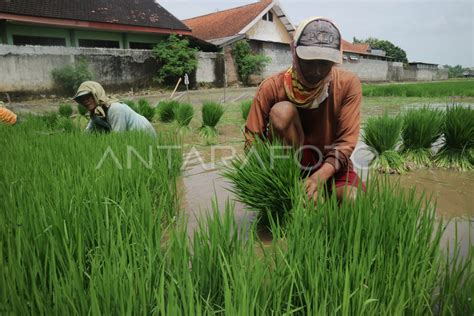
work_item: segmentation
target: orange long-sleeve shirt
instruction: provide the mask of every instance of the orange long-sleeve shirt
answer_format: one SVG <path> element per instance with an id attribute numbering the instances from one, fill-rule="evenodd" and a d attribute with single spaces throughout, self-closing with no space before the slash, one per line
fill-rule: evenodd
<path id="1" fill-rule="evenodd" d="M 4 107 L 0 107 L 0 123 L 6 124 L 8 125 L 12 125 L 16 124 L 17 120 L 17 115 L 15 114 L 11 111 Z"/>
<path id="2" fill-rule="evenodd" d="M 337 172 L 352 169 L 352 163 L 350 158 L 359 138 L 360 126 L 360 110 L 362 99 L 362 90 L 360 80 L 353 74 L 334 66 L 332 70 L 332 80 L 330 84 L 328 98 L 316 109 L 309 110 L 298 109 L 305 135 L 305 144 L 317 147 L 323 154 L 323 161 L 333 165 Z M 245 127 L 245 135 L 247 145 L 251 143 L 255 135 L 263 136 L 268 123 L 271 107 L 279 102 L 288 101 L 283 82 L 284 71 L 267 79 L 260 85 L 252 104 Z"/>

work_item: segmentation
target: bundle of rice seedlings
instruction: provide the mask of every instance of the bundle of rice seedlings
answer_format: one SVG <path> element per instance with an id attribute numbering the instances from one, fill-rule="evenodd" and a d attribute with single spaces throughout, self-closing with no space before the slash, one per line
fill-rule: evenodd
<path id="1" fill-rule="evenodd" d="M 372 117 L 367 120 L 362 135 L 362 139 L 365 144 L 369 146 L 369 150 L 375 155 L 374 159 L 371 161 L 370 166 L 383 173 L 400 173 L 405 172 L 404 161 L 400 154 L 396 150 L 399 140 L 403 122 L 401 116 L 389 117 L 387 111 L 382 117 Z"/>
<path id="2" fill-rule="evenodd" d="M 473 170 L 474 160 L 474 109 L 471 107 L 465 107 L 458 105 L 447 108 L 445 120 L 443 126 L 444 144 L 438 153 L 436 159 L 437 166 L 444 168 L 448 168 L 463 171 Z"/>
<path id="3" fill-rule="evenodd" d="M 41 119 L 45 122 L 47 127 L 50 128 L 54 128 L 58 120 L 58 114 L 54 112 L 49 112 L 51 113 L 46 113 L 46 114 L 41 116 Z"/>
<path id="4" fill-rule="evenodd" d="M 194 116 L 194 109 L 192 105 L 190 104 L 181 104 L 177 107 L 176 112 L 176 119 L 178 126 L 184 128 L 188 127 L 191 121 Z"/>
<path id="5" fill-rule="evenodd" d="M 433 165 L 433 159 L 431 149 L 433 145 L 439 138 L 442 132 L 442 125 L 444 120 L 444 116 L 442 111 L 436 109 L 432 109 L 428 107 L 424 107 L 420 109 L 412 109 L 407 111 L 403 117 L 403 125 L 401 134 L 402 142 L 402 147 L 401 154 L 405 160 L 406 166 L 409 169 L 429 167 Z"/>
<path id="6" fill-rule="evenodd" d="M 254 101 L 250 100 L 246 100 L 242 102 L 241 101 L 241 106 L 242 118 L 246 121 L 251 108 L 252 102 Z"/>
<path id="7" fill-rule="evenodd" d="M 143 98 L 142 98 L 138 100 L 138 113 L 145 117 L 148 121 L 152 122 L 155 115 L 155 112 L 153 108 L 152 108 L 147 100 Z"/>
<path id="8" fill-rule="evenodd" d="M 231 165 L 224 169 L 223 176 L 231 181 L 233 187 L 229 190 L 234 193 L 238 200 L 248 206 L 251 211 L 258 211 L 262 221 L 268 223 L 269 216 L 273 219 L 283 219 L 285 215 L 292 207 L 292 202 L 295 195 L 295 190 L 302 190 L 300 177 L 301 171 L 299 164 L 299 156 L 292 147 L 283 146 L 283 143 L 275 140 L 272 143 L 256 140 L 245 156 L 241 156 L 232 161 Z"/>
<path id="9" fill-rule="evenodd" d="M 73 111 L 73 109 L 71 105 L 69 104 L 60 104 L 58 113 L 59 113 L 60 116 L 65 117 L 70 117 L 72 115 Z"/>
<path id="10" fill-rule="evenodd" d="M 157 106 L 157 113 L 160 121 L 163 122 L 167 123 L 171 122 L 175 119 L 176 111 L 177 107 L 178 108 L 179 104 L 177 101 L 171 100 L 164 100 L 166 101 L 161 101 Z"/>
<path id="11" fill-rule="evenodd" d="M 78 112 L 81 116 L 85 116 L 88 112 L 88 109 L 84 106 L 82 104 L 78 104 L 77 106 L 77 110 Z"/>
<path id="12" fill-rule="evenodd" d="M 67 133 L 71 133 L 75 132 L 79 130 L 78 128 L 70 118 L 64 117 L 60 117 L 56 123 L 55 127 L 58 131 L 59 130 L 63 131 Z"/>
<path id="13" fill-rule="evenodd" d="M 224 113 L 224 108 L 221 104 L 213 102 L 207 102 L 203 104 L 202 111 L 202 118 L 203 122 L 200 133 L 205 138 L 217 136 L 218 133 L 216 127 L 221 118 Z"/>

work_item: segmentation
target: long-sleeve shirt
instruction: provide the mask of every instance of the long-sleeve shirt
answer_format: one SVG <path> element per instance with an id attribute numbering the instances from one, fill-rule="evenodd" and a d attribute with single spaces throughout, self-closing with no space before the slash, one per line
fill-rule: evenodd
<path id="1" fill-rule="evenodd" d="M 0 107 L 0 123 L 6 124 L 8 125 L 12 125 L 16 124 L 17 120 L 17 115 L 8 109 L 4 107 Z"/>
<path id="2" fill-rule="evenodd" d="M 156 135 L 156 132 L 153 126 L 146 118 L 132 110 L 130 107 L 125 104 L 121 103 L 112 103 L 109 108 L 107 114 L 107 121 L 110 125 L 113 132 L 120 132 L 134 130 L 139 130 L 144 131 L 152 135 Z M 94 127 L 93 121 L 90 121 L 86 129 L 88 131 L 92 130 Z"/>
<path id="3" fill-rule="evenodd" d="M 360 80 L 353 74 L 334 66 L 332 70 L 332 80 L 329 87 L 329 96 L 318 108 L 310 110 L 298 109 L 299 114 L 305 135 L 305 145 L 311 145 L 317 147 L 323 155 L 323 161 L 334 166 L 337 172 L 352 169 L 352 163 L 350 159 L 358 140 L 360 129 L 360 109 L 362 98 L 362 90 Z M 285 91 L 283 80 L 284 71 L 267 79 L 260 85 L 252 104 L 245 127 L 246 146 L 250 144 L 256 135 L 264 136 L 269 120 L 270 110 L 274 104 L 284 101 L 289 101 Z"/>

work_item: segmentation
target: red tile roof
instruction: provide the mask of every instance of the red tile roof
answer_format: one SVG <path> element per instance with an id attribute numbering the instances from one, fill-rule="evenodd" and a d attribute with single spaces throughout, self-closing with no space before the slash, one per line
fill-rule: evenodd
<path id="1" fill-rule="evenodd" d="M 208 40 L 226 37 L 236 35 L 245 27 L 249 24 L 266 8 L 272 3 L 272 0 L 261 0 L 261 1 L 247 5 L 213 13 L 189 19 L 183 21 L 188 27 L 192 29 L 192 35 L 204 40 Z"/>
<path id="2" fill-rule="evenodd" d="M 362 54 L 370 54 L 369 49 L 369 44 L 353 44 L 343 39 L 342 40 L 342 50 L 345 52 L 350 52 Z"/>
<path id="3" fill-rule="evenodd" d="M 0 0 L 0 13 L 14 14 L 18 15 L 47 18 L 63 19 L 79 21 L 95 22 L 156 28 L 168 29 L 180 31 L 189 31 L 187 27 L 179 20 L 153 0 L 49 0 L 34 0 L 8 1 Z"/>

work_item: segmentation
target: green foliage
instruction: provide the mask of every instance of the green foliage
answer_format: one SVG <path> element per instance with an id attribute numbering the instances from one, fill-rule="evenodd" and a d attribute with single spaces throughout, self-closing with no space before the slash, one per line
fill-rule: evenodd
<path id="1" fill-rule="evenodd" d="M 465 71 L 469 71 L 469 68 L 465 68 L 460 65 L 453 66 L 447 65 L 442 66 L 446 69 L 448 69 L 448 77 L 451 78 L 459 78 L 464 77 L 464 73 Z"/>
<path id="2" fill-rule="evenodd" d="M 250 111 L 253 100 L 246 100 L 242 102 L 241 101 L 241 106 L 242 118 L 246 121 Z"/>
<path id="3" fill-rule="evenodd" d="M 187 73 L 189 74 L 197 68 L 197 59 L 196 54 L 198 50 L 190 47 L 188 39 L 184 38 L 180 38 L 176 35 L 170 35 L 166 41 L 159 42 L 153 49 L 153 54 L 157 59 L 160 64 L 160 70 L 154 80 L 161 84 L 165 82 L 168 79 L 174 79 L 183 76 Z"/>
<path id="4" fill-rule="evenodd" d="M 444 144 L 438 153 L 436 163 L 439 167 L 446 168 L 451 168 L 457 170 L 466 171 L 473 170 L 474 160 L 474 110 L 471 106 L 467 107 L 464 107 L 460 105 L 455 105 L 447 108 L 445 121 L 443 125 Z"/>
<path id="5" fill-rule="evenodd" d="M 370 37 L 370 38 L 364 40 L 358 39 L 354 37 L 353 41 L 356 45 L 356 43 L 365 43 L 369 44 L 371 48 L 376 49 L 380 49 L 385 51 L 387 56 L 392 57 L 397 61 L 408 63 L 407 55 L 405 51 L 399 47 L 387 40 L 382 40 L 375 38 Z"/>
<path id="6" fill-rule="evenodd" d="M 179 104 L 179 105 L 176 110 L 176 120 L 179 126 L 182 127 L 188 127 L 190 123 L 194 116 L 194 107 L 190 104 Z"/>
<path id="7" fill-rule="evenodd" d="M 174 121 L 176 116 L 176 111 L 179 106 L 179 102 L 172 100 L 165 100 L 158 103 L 157 108 L 156 108 L 158 115 L 159 119 L 161 122 L 168 123 Z"/>
<path id="8" fill-rule="evenodd" d="M 142 98 L 138 100 L 138 113 L 143 116 L 149 121 L 152 122 L 155 115 L 155 110 L 152 108 L 147 100 L 143 98 Z"/>
<path id="9" fill-rule="evenodd" d="M 370 165 L 381 173 L 401 173 L 405 171 L 404 160 L 396 150 L 397 145 L 399 142 L 403 121 L 400 116 L 393 117 L 389 117 L 388 113 L 384 113 L 384 115 L 380 117 L 370 117 L 365 124 L 362 134 L 362 140 L 369 148 L 369 149 L 375 156 Z"/>
<path id="10" fill-rule="evenodd" d="M 139 108 L 138 108 L 136 103 L 132 100 L 123 100 L 125 101 L 121 101 L 128 106 L 134 111 L 137 113 L 139 113 Z"/>
<path id="11" fill-rule="evenodd" d="M 60 117 L 56 123 L 55 128 L 56 129 L 67 133 L 71 133 L 80 131 L 80 130 L 73 120 L 67 117 Z"/>
<path id="12" fill-rule="evenodd" d="M 431 167 L 433 160 L 431 149 L 433 145 L 440 137 L 442 133 L 442 127 L 444 120 L 444 115 L 442 111 L 426 107 L 418 109 L 411 109 L 406 112 L 403 117 L 403 125 L 401 134 L 402 144 L 402 155 L 405 159 L 406 166 L 410 169 L 416 168 Z"/>
<path id="13" fill-rule="evenodd" d="M 285 146 L 277 140 L 271 143 L 262 141 L 257 139 L 253 144 L 250 150 L 245 156 L 241 156 L 231 161 L 231 166 L 226 169 L 223 175 L 233 183 L 232 191 L 240 202 L 244 203 L 253 211 L 258 211 L 260 216 L 264 222 L 269 223 L 268 214 L 274 219 L 281 218 L 293 207 L 292 196 L 296 184 L 300 181 L 301 170 L 299 164 L 300 159 L 295 151 Z"/>
<path id="14" fill-rule="evenodd" d="M 81 83 L 85 81 L 92 80 L 93 76 L 88 68 L 88 64 L 85 59 L 81 59 L 73 66 L 69 65 L 53 70 L 51 74 L 53 78 L 54 83 L 65 93 L 69 95 L 74 95 Z"/>
<path id="15" fill-rule="evenodd" d="M 391 84 L 363 84 L 363 95 L 372 97 L 389 96 L 412 97 L 433 97 L 474 96 L 474 80 L 459 80 L 455 81 L 440 82 L 426 83 L 413 83 Z"/>
<path id="16" fill-rule="evenodd" d="M 78 113 L 82 116 L 84 116 L 88 113 L 88 109 L 83 105 L 81 104 L 77 104 L 77 109 Z"/>
<path id="17" fill-rule="evenodd" d="M 236 63 L 238 73 L 242 81 L 247 85 L 249 80 L 250 75 L 255 74 L 260 74 L 263 70 L 266 65 L 271 62 L 271 58 L 266 56 L 257 54 L 253 54 L 249 45 L 248 41 L 240 41 L 235 44 L 232 51 L 235 63 Z"/>
<path id="18" fill-rule="evenodd" d="M 55 127 L 57 122 L 59 118 L 57 113 L 55 112 L 49 112 L 51 113 L 47 113 L 41 116 L 40 115 L 40 120 L 41 120 L 45 123 L 46 127 L 50 128 L 51 129 Z"/>
<path id="19" fill-rule="evenodd" d="M 61 104 L 60 103 L 58 112 L 60 116 L 69 118 L 73 113 L 73 109 L 71 105 L 69 104 Z"/>

